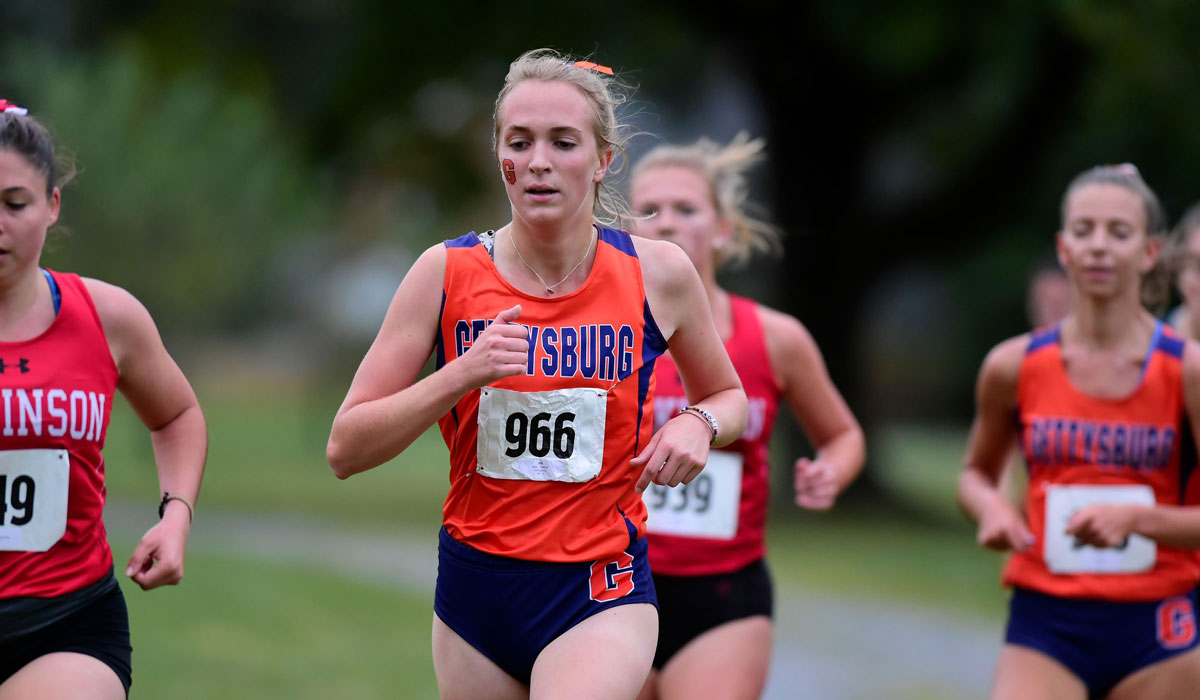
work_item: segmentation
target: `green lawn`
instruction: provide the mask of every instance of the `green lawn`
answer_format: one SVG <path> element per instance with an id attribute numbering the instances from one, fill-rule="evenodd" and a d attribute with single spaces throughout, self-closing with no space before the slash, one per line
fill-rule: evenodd
<path id="1" fill-rule="evenodd" d="M 851 595 L 901 605 L 916 603 L 978 618 L 1000 620 L 1006 612 L 1006 596 L 998 580 L 1003 557 L 975 546 L 973 526 L 944 527 L 915 522 L 903 516 L 864 512 L 860 507 L 851 511 L 822 514 L 803 513 L 774 518 L 769 527 L 769 557 L 774 575 L 781 590 L 812 590 Z"/>
<path id="2" fill-rule="evenodd" d="M 402 455 L 386 464 L 342 482 L 336 479 L 324 459 L 324 448 L 332 418 L 341 398 L 291 390 L 205 390 L 201 385 L 199 395 L 209 424 L 210 452 L 201 498 L 200 508 L 276 512 L 309 512 L 368 523 L 402 523 L 423 526 L 439 521 L 442 501 L 448 488 L 448 453 L 436 428 L 430 429 Z M 873 460 L 880 483 L 896 498 L 953 528 L 963 522 L 954 502 L 954 488 L 965 445 L 964 429 L 906 425 L 883 428 L 872 441 Z M 122 399 L 116 400 L 106 448 L 110 496 L 118 499 L 156 501 L 158 496 L 148 434 Z"/>
<path id="3" fill-rule="evenodd" d="M 966 427 L 912 425 L 894 425 L 881 429 L 872 441 L 873 456 L 879 480 L 890 493 L 916 510 L 951 523 L 958 523 L 963 519 L 955 500 L 955 490 L 966 447 L 967 431 Z"/>
<path id="4" fill-rule="evenodd" d="M 145 593 L 119 574 L 129 603 L 135 653 L 133 698 L 425 698 L 436 697 L 429 643 L 433 596 L 427 592 L 385 588 L 338 575 L 314 560 L 313 565 L 256 562 L 232 555 L 190 551 L 183 586 Z M 441 502 L 448 487 L 446 451 L 438 433 L 430 431 L 400 459 L 344 482 L 336 479 L 324 459 L 324 445 L 339 398 L 324 399 L 300 393 L 263 391 L 209 392 L 197 387 L 209 426 L 210 450 L 195 526 L 202 529 L 206 513 L 223 510 L 314 515 L 372 529 L 406 527 L 429 529 L 439 521 Z M 105 450 L 109 499 L 144 502 L 151 512 L 159 498 L 148 433 L 122 398 L 116 401 Z M 113 543 L 119 568 L 135 543 Z"/>
<path id="5" fill-rule="evenodd" d="M 447 451 L 437 430 L 428 431 L 400 457 L 373 470 L 339 482 L 325 460 L 325 443 L 340 397 L 328 398 L 291 391 L 207 391 L 197 388 L 209 427 L 210 452 L 200 497 L 199 512 L 207 508 L 261 512 L 305 512 L 378 524 L 402 522 L 419 525 L 439 522 L 442 502 L 449 486 Z M 105 451 L 110 499 L 157 502 L 159 495 L 148 433 L 122 398 L 115 402 Z"/>
<path id="6" fill-rule="evenodd" d="M 927 518 L 902 517 L 863 505 L 826 513 L 807 513 L 778 501 L 773 508 L 770 540 L 772 562 L 780 585 L 866 595 L 886 600 L 927 602 L 990 617 L 1001 614 L 1003 596 L 997 583 L 1001 558 L 974 546 L 973 527 L 958 514 L 952 497 L 965 437 L 961 429 L 904 426 L 884 430 L 873 442 L 880 481 L 894 496 Z M 371 529 L 401 529 L 429 533 L 440 520 L 440 509 L 448 484 L 447 452 L 436 430 L 431 429 L 400 458 L 343 482 L 336 479 L 324 460 L 324 445 L 339 398 L 278 391 L 199 392 L 210 426 L 210 455 L 199 507 L 201 522 L 206 509 L 311 514 Z M 111 499 L 156 501 L 157 485 L 146 432 L 123 401 L 116 402 L 106 450 Z"/>
<path id="7" fill-rule="evenodd" d="M 134 683 L 131 697 L 209 700 L 216 698 L 279 698 L 324 700 L 330 698 L 426 698 L 437 697 L 428 640 L 433 608 L 431 597 L 367 585 L 312 567 L 267 564 L 217 556 L 190 554 L 182 586 L 144 592 L 120 574 L 130 612 L 134 651 Z"/>
<path id="8" fill-rule="evenodd" d="M 286 563 L 256 561 L 212 547 L 190 552 L 184 586 L 145 594 L 125 581 L 135 638 L 135 698 L 377 698 L 436 697 L 429 646 L 432 593 L 371 585 L 318 561 Z M 961 432 L 903 429 L 886 435 L 885 483 L 926 517 L 911 517 L 857 503 L 825 514 L 807 513 L 781 503 L 774 506 L 770 529 L 770 555 L 780 597 L 816 592 L 836 593 L 905 606 L 917 604 L 999 624 L 1006 599 L 997 581 L 1001 558 L 974 546 L 973 528 L 954 513 L 950 501 L 962 443 Z M 211 450 L 195 526 L 202 529 L 206 514 L 224 510 L 310 515 L 357 531 L 428 535 L 440 520 L 440 505 L 448 485 L 446 451 L 437 432 L 431 430 L 403 456 L 386 465 L 343 482 L 336 479 L 324 461 L 324 445 L 339 396 L 327 399 L 295 392 L 203 390 L 199 393 L 209 421 Z M 157 486 L 147 435 L 123 401 L 117 402 L 106 448 L 110 499 L 144 502 L 151 511 L 157 500 Z M 115 543 L 120 566 L 133 543 Z"/>

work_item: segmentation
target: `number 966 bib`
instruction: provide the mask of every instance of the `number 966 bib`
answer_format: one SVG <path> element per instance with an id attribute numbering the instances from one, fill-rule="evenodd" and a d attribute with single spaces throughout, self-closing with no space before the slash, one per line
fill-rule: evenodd
<path id="1" fill-rule="evenodd" d="M 37 552 L 46 551 L 62 537 L 66 529 L 69 476 L 70 470 L 68 452 L 62 449 L 28 449 L 24 450 L 0 450 L 0 551 L 22 551 Z"/>
<path id="2" fill-rule="evenodd" d="M 602 467 L 606 413 L 606 391 L 594 388 L 573 388 L 545 391 L 526 392 L 483 387 L 480 392 L 477 433 L 477 472 L 492 478 L 542 481 L 585 482 L 598 475 Z"/>

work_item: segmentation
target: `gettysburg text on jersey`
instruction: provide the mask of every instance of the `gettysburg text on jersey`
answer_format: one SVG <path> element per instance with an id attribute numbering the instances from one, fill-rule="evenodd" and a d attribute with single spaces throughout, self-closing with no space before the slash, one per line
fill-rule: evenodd
<path id="1" fill-rule="evenodd" d="M 1175 426 L 1168 424 L 1157 425 L 1119 421 L 1101 421 L 1056 417 L 1035 417 L 1030 420 L 1025 433 L 1026 453 L 1035 465 L 1060 466 L 1079 464 L 1092 464 L 1117 468 L 1122 467 L 1151 470 L 1163 469 L 1170 463 L 1177 435 Z"/>
<path id="2" fill-rule="evenodd" d="M 578 377 L 611 381 L 623 379 L 633 372 L 635 333 L 630 325 L 614 326 L 610 324 L 586 324 L 575 326 L 526 326 L 530 344 L 526 372 L 527 377 L 536 373 L 548 377 Z M 454 333 L 457 356 L 462 356 L 480 334 L 492 323 L 493 319 L 460 320 L 456 321 Z"/>

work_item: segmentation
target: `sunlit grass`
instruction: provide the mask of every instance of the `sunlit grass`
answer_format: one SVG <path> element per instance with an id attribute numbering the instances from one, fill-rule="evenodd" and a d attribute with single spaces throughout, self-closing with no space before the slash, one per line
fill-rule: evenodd
<path id="1" fill-rule="evenodd" d="M 1000 585 L 1001 556 L 976 547 L 973 526 L 943 527 L 916 522 L 902 515 L 868 511 L 860 506 L 852 510 L 825 514 L 797 513 L 775 518 L 769 529 L 769 560 L 780 589 L 813 590 L 899 604 L 919 604 L 943 609 L 950 613 L 997 620 L 1004 616 L 1007 597 Z"/>
<path id="2" fill-rule="evenodd" d="M 952 494 L 965 435 L 959 430 L 906 427 L 886 430 L 875 443 L 880 479 L 886 488 L 924 518 L 911 517 L 860 502 L 825 513 L 807 513 L 779 501 L 773 508 L 769 530 L 771 563 L 780 586 L 861 595 L 888 601 L 927 603 L 990 618 L 1002 616 L 1004 595 L 998 584 L 1001 558 L 975 546 L 972 526 L 957 513 Z M 345 521 L 356 527 L 430 533 L 440 521 L 440 509 L 448 484 L 446 451 L 439 434 L 432 429 L 395 461 L 345 481 L 336 480 L 324 459 L 324 445 L 337 400 L 292 391 L 224 392 L 200 393 L 210 425 L 211 449 L 199 512 L 202 517 L 206 509 L 304 514 Z M 109 435 L 108 453 L 110 497 L 122 500 L 142 499 L 152 509 L 157 486 L 146 433 L 122 401 L 117 404 Z"/>
<path id="3" fill-rule="evenodd" d="M 338 571 L 315 549 L 310 560 L 255 561 L 246 549 L 226 548 L 211 539 L 190 553 L 183 587 L 146 593 L 126 585 L 135 642 L 135 698 L 325 698 L 423 698 L 436 696 L 429 645 L 432 591 L 372 585 L 354 571 Z M 1001 558 L 974 546 L 973 527 L 953 511 L 952 492 L 963 437 L 959 432 L 905 428 L 887 435 L 882 482 L 908 509 L 888 508 L 871 502 L 851 501 L 828 513 L 808 513 L 777 500 L 769 524 L 769 556 L 781 604 L 793 596 L 834 595 L 904 609 L 915 605 L 946 616 L 1000 625 L 1006 599 L 997 579 Z M 448 484 L 446 450 L 433 430 L 394 462 L 343 482 L 336 479 L 324 461 L 324 445 L 338 398 L 289 390 L 204 390 L 199 391 L 210 424 L 211 452 L 195 528 L 223 510 L 305 517 L 343 533 L 387 534 L 399 538 L 432 538 Z M 111 499 L 144 502 L 149 520 L 157 499 L 157 485 L 147 435 L 127 406 L 119 400 L 110 430 L 107 453 Z M 897 697 L 938 697 L 923 688 L 894 688 Z M 133 542 L 118 542 L 119 558 L 127 555 Z"/>
<path id="4" fill-rule="evenodd" d="M 891 494 L 913 508 L 948 522 L 958 523 L 962 518 L 955 501 L 955 489 L 966 446 L 967 432 L 965 427 L 914 425 L 895 425 L 882 428 L 872 441 L 877 478 Z"/>
<path id="5" fill-rule="evenodd" d="M 429 698 L 437 696 L 428 640 L 433 608 L 430 595 L 371 586 L 317 567 L 272 564 L 194 553 L 189 558 L 183 585 L 144 592 L 120 575 L 129 607 L 134 651 L 134 683 L 131 697 L 209 700 L 216 698 L 278 698 L 324 700 L 328 698 Z"/>
<path id="6" fill-rule="evenodd" d="M 310 513 L 362 521 L 428 525 L 439 522 L 442 502 L 449 486 L 447 452 L 439 433 L 431 429 L 396 460 L 340 482 L 325 461 L 325 444 L 339 399 L 291 390 L 271 389 L 209 392 L 197 390 L 208 422 L 210 448 L 198 511 L 208 508 L 260 512 Z M 148 434 L 123 399 L 115 402 L 105 451 L 110 499 L 158 502 L 158 486 Z"/>

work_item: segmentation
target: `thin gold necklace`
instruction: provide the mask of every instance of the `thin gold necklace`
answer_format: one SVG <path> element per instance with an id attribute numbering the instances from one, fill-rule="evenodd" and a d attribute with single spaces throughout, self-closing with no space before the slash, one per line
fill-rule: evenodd
<path id="1" fill-rule="evenodd" d="M 510 240 L 514 249 L 522 263 L 532 272 L 545 288 L 547 294 L 553 294 L 553 289 L 564 282 L 579 268 L 589 255 L 596 237 L 596 233 L 593 226 L 593 236 L 589 238 L 589 243 L 584 255 L 576 265 L 561 279 L 552 285 L 547 283 L 541 276 L 526 260 L 517 246 L 514 233 L 510 228 Z"/>

